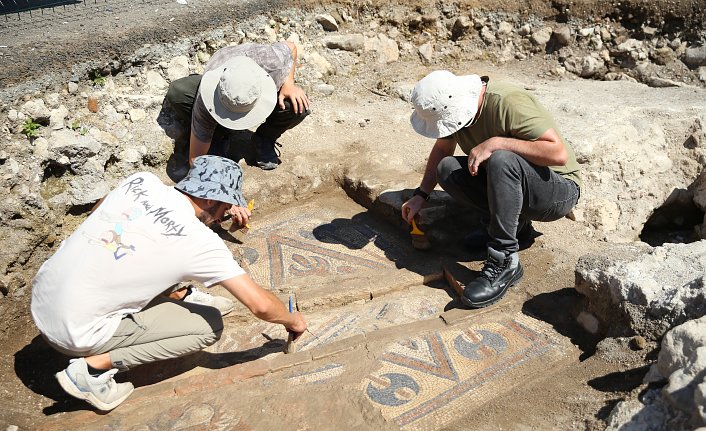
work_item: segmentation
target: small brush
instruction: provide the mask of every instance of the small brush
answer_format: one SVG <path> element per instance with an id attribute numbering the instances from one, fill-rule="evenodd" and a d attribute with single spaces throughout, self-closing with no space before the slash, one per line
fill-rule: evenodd
<path id="1" fill-rule="evenodd" d="M 411 220 L 412 228 L 411 233 L 412 244 L 415 249 L 420 250 L 427 250 L 431 248 L 431 245 L 429 241 L 426 237 L 423 231 L 418 228 L 415 219 L 416 217 Z"/>
<path id="2" fill-rule="evenodd" d="M 245 226 L 241 226 L 235 223 L 231 223 L 231 225 L 228 230 L 233 236 L 237 240 L 241 243 L 244 243 L 245 235 L 249 232 L 250 227 L 249 223 L 246 223 Z M 254 198 L 248 202 L 247 209 L 252 213 L 254 206 Z"/>

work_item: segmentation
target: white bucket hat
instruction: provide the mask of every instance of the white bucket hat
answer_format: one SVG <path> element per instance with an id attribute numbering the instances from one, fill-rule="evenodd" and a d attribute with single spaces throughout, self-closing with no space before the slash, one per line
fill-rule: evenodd
<path id="1" fill-rule="evenodd" d="M 226 62 L 222 65 L 205 73 L 200 84 L 200 91 L 203 102 L 209 112 L 217 122 L 228 129 L 239 130 L 245 130 L 260 124 L 271 114 L 277 102 L 277 91 L 275 83 L 268 73 L 249 57 L 243 56 L 238 56 Z"/>
<path id="2" fill-rule="evenodd" d="M 412 126 L 417 133 L 429 138 L 439 138 L 449 136 L 459 130 L 475 117 L 478 106 L 478 102 L 482 89 L 482 82 L 480 76 L 476 75 L 456 76 L 451 71 L 441 70 L 432 72 L 417 82 L 412 92 L 411 99 L 414 109 L 410 119 Z"/>

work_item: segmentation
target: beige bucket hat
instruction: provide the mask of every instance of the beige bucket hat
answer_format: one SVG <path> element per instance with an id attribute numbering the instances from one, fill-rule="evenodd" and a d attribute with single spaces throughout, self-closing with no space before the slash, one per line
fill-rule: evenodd
<path id="1" fill-rule="evenodd" d="M 277 91 L 275 83 L 268 73 L 249 57 L 239 56 L 229 60 L 222 65 L 205 73 L 200 84 L 200 93 L 205 106 L 216 121 L 226 128 L 236 130 L 245 130 L 260 124 L 271 114 L 277 102 Z"/>
<path id="2" fill-rule="evenodd" d="M 414 108 L 410 121 L 415 131 L 423 136 L 430 138 L 439 138 L 449 136 L 459 130 L 472 120 L 476 114 L 478 106 L 478 102 L 482 89 L 482 82 L 480 76 L 476 75 L 458 76 L 449 71 L 442 70 L 432 72 L 417 82 L 412 92 L 411 101 Z"/>

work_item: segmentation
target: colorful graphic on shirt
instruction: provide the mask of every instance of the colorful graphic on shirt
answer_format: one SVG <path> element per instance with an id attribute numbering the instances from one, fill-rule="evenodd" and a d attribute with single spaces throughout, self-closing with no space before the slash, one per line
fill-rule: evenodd
<path id="1" fill-rule="evenodd" d="M 84 233 L 89 239 L 91 243 L 99 245 L 109 250 L 113 255 L 116 261 L 129 254 L 135 253 L 136 249 L 134 245 L 123 242 L 123 234 L 130 232 L 127 228 L 130 222 L 142 216 L 145 212 L 139 207 L 132 207 L 115 216 L 101 210 L 98 217 L 103 221 L 113 224 L 113 228 L 109 230 L 101 232 L 98 238 L 94 238 Z"/>

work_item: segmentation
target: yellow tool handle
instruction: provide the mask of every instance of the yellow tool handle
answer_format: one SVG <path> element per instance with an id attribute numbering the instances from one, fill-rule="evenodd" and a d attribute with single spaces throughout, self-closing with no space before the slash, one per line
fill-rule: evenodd
<path id="1" fill-rule="evenodd" d="M 420 230 L 417 226 L 414 217 L 412 220 L 412 229 L 410 233 L 413 235 L 424 235 L 424 232 Z"/>

